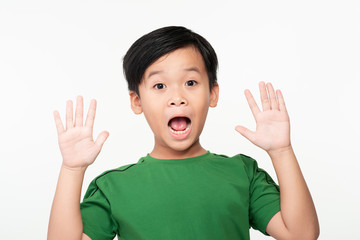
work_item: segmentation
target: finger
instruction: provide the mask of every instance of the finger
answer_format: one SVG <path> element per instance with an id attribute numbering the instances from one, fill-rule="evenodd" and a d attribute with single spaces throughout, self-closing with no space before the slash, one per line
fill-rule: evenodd
<path id="1" fill-rule="evenodd" d="M 260 82 L 259 85 L 260 95 L 263 111 L 271 110 L 270 109 L 270 102 L 266 88 L 265 84 L 264 82 Z"/>
<path id="2" fill-rule="evenodd" d="M 269 95 L 271 109 L 278 110 L 279 110 L 279 108 L 275 93 L 274 89 L 271 83 L 267 83 L 266 87 L 267 87 Z"/>
<path id="3" fill-rule="evenodd" d="M 75 126 L 82 126 L 83 124 L 83 100 L 82 96 L 78 96 L 77 98 L 77 102 L 75 116 Z"/>
<path id="4" fill-rule="evenodd" d="M 256 117 L 256 116 L 260 111 L 260 110 L 254 98 L 251 93 L 247 88 L 244 92 L 248 103 L 254 117 L 255 119 Z"/>
<path id="5" fill-rule="evenodd" d="M 91 127 L 92 128 L 94 124 L 94 122 L 96 111 L 96 106 L 97 104 L 95 99 L 92 99 L 90 103 L 90 104 L 87 116 L 85 123 L 86 128 L 87 127 Z"/>
<path id="6" fill-rule="evenodd" d="M 243 136 L 249 140 L 249 141 L 254 142 L 255 138 L 255 132 L 252 131 L 245 127 L 241 126 L 237 126 L 236 125 L 235 130 L 238 132 Z"/>
<path id="7" fill-rule="evenodd" d="M 287 112 L 287 111 L 284 99 L 281 91 L 279 90 L 276 91 L 276 92 L 279 104 L 279 110 L 282 111 Z"/>
<path id="8" fill-rule="evenodd" d="M 53 114 L 55 122 L 55 123 L 57 130 L 58 135 L 62 134 L 65 130 L 63 124 L 61 120 L 60 115 L 58 111 L 54 111 Z"/>
<path id="9" fill-rule="evenodd" d="M 68 100 L 66 106 L 66 129 L 72 128 L 74 126 L 73 121 L 73 104 L 71 100 Z"/>
<path id="10" fill-rule="evenodd" d="M 104 143 L 108 137 L 109 136 L 109 132 L 105 131 L 104 131 L 100 133 L 97 138 L 95 142 L 95 143 L 99 148 L 100 149 L 101 149 Z"/>

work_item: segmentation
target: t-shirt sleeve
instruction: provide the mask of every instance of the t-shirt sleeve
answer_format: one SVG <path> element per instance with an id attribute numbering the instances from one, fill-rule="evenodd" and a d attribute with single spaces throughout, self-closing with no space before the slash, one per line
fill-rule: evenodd
<path id="1" fill-rule="evenodd" d="M 280 192 L 279 187 L 273 180 L 267 172 L 260 168 L 255 160 L 249 157 L 244 156 L 244 162 L 247 169 L 250 183 L 250 189 L 249 215 L 250 223 L 251 227 L 260 231 L 267 236 L 266 229 L 268 224 L 271 219 L 276 213 L 280 211 Z"/>
<path id="2" fill-rule="evenodd" d="M 95 179 L 89 186 L 85 195 L 83 201 L 80 205 L 80 207 L 83 225 L 83 232 L 89 236 L 93 240 L 101 240 L 114 239 L 116 235 L 116 224 L 112 217 L 111 212 L 111 207 L 107 198 L 104 193 L 97 184 Z"/>

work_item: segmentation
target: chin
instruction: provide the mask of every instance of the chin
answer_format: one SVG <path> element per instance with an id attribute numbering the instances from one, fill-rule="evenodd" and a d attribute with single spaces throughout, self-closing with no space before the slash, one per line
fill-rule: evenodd
<path id="1" fill-rule="evenodd" d="M 168 145 L 168 147 L 174 151 L 179 152 L 186 152 L 190 150 L 196 146 L 198 142 L 199 141 L 183 141 L 181 142 L 174 142 Z"/>

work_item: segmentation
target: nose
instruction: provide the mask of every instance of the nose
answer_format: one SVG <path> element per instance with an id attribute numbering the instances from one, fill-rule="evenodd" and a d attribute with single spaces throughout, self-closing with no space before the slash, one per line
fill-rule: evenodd
<path id="1" fill-rule="evenodd" d="M 181 105 L 186 106 L 187 104 L 187 100 L 179 94 L 173 96 L 171 96 L 168 102 L 168 106 L 172 107 L 175 106 L 183 106 Z"/>

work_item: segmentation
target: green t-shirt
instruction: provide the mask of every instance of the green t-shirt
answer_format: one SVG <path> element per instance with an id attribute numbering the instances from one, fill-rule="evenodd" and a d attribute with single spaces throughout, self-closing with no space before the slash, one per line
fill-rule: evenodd
<path id="1" fill-rule="evenodd" d="M 117 235 L 120 240 L 168 240 L 185 239 L 210 240 L 249 239 L 249 227 L 259 230 L 265 234 L 266 227 L 269 221 L 280 209 L 280 197 L 279 188 L 265 171 L 259 168 L 255 160 L 244 155 L 229 157 L 208 152 L 206 154 L 196 157 L 184 159 L 155 159 L 148 155 L 142 158 L 136 164 L 129 164 L 103 173 L 92 181 L 81 204 L 81 211 L 83 223 L 83 232 L 94 240 L 101 240 L 112 239 Z"/>

